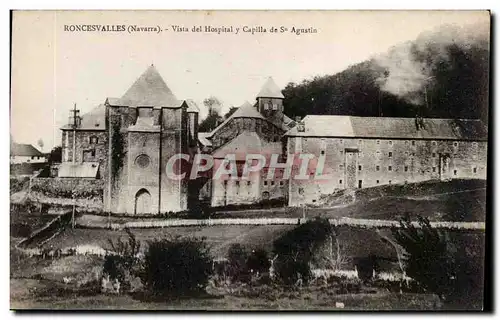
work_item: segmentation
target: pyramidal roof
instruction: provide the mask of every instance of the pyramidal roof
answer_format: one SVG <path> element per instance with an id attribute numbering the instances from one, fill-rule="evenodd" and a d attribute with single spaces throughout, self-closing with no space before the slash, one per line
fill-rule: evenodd
<path id="1" fill-rule="evenodd" d="M 272 78 L 273 77 L 269 77 L 261 89 L 257 96 L 257 98 L 279 98 L 283 99 L 284 97 L 281 91 Z"/>
<path id="2" fill-rule="evenodd" d="M 133 84 L 119 100 L 119 105 L 132 106 L 146 106 L 169 107 L 179 107 L 180 103 L 164 81 L 154 65 L 151 65 Z"/>

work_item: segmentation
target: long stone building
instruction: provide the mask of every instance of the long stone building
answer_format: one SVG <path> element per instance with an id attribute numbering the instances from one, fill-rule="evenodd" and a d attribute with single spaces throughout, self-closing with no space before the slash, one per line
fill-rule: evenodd
<path id="1" fill-rule="evenodd" d="M 104 179 L 103 202 L 104 211 L 119 214 L 142 215 L 184 211 L 189 209 L 188 205 L 202 200 L 214 207 L 247 204 L 280 198 L 291 206 L 317 203 L 324 197 L 338 190 L 417 182 L 436 179 L 473 178 L 486 179 L 487 143 L 487 128 L 478 120 L 467 120 L 310 115 L 294 121 L 285 115 L 286 109 L 282 92 L 271 78 L 266 81 L 257 96 L 254 104 L 246 102 L 211 132 L 198 132 L 198 108 L 192 100 L 179 100 L 170 90 L 154 66 L 150 66 L 132 85 L 121 98 L 107 98 L 105 102 L 83 116 L 73 114 L 70 123 L 62 128 L 63 161 L 58 172 L 60 178 Z M 172 155 L 189 154 L 191 158 L 176 169 L 185 172 L 191 167 L 194 155 L 200 153 L 213 156 L 214 168 L 195 181 L 188 179 L 170 179 L 165 168 Z M 268 179 L 267 175 L 272 155 L 277 155 L 276 161 L 280 163 L 288 162 L 292 156 L 294 173 L 302 164 L 296 160 L 301 153 L 314 155 L 306 173 L 311 179 L 303 180 L 285 178 L 283 169 L 277 169 L 274 179 Z M 245 180 L 240 176 L 248 154 L 260 154 L 266 158 L 266 166 Z M 213 176 L 220 166 L 227 166 L 226 155 L 235 155 L 238 177 Z M 318 163 L 324 163 L 321 171 Z M 321 177 L 314 179 L 321 172 Z"/>
<path id="2" fill-rule="evenodd" d="M 324 166 L 321 173 L 326 177 L 313 180 L 317 174 L 315 165 L 309 166 L 310 180 L 291 179 L 288 202 L 289 206 L 297 206 L 316 203 L 324 196 L 339 190 L 371 187 L 390 184 L 400 184 L 418 182 L 429 180 L 444 180 L 460 178 L 486 179 L 487 171 L 487 130 L 480 120 L 463 120 L 419 118 L 357 117 L 351 116 L 309 115 L 299 122 L 297 126 L 286 133 L 287 141 L 287 152 L 298 154 L 303 153 L 315 155 L 317 159 L 323 158 Z"/>

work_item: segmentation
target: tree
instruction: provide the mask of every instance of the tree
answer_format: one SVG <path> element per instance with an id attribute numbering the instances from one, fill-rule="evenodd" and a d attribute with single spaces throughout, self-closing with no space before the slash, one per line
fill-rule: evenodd
<path id="1" fill-rule="evenodd" d="M 217 98 L 213 96 L 210 97 L 205 99 L 204 99 L 203 103 L 208 109 L 208 113 L 209 117 L 213 112 L 216 112 L 218 115 L 220 111 L 222 106 L 222 102 Z"/>
<path id="2" fill-rule="evenodd" d="M 48 159 L 49 164 L 58 163 L 60 163 L 62 160 L 62 148 L 61 146 L 57 146 L 53 148 L 50 153 Z"/>
<path id="3" fill-rule="evenodd" d="M 223 120 L 223 119 L 217 111 L 213 110 L 212 110 L 210 114 L 200 123 L 199 127 L 199 131 L 202 132 L 209 132 L 216 128 L 218 124 L 220 124 Z"/>
<path id="4" fill-rule="evenodd" d="M 42 139 L 39 139 L 37 142 L 37 144 L 40 148 L 43 152 L 44 143 Z"/>
<path id="5" fill-rule="evenodd" d="M 234 114 L 238 108 L 233 106 L 229 109 L 229 111 L 224 115 L 224 119 L 228 119 L 232 114 Z"/>

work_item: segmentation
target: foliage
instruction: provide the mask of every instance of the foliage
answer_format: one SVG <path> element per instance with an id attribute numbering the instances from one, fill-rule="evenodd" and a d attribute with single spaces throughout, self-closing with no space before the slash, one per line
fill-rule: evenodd
<path id="1" fill-rule="evenodd" d="M 372 279 L 373 274 L 373 270 L 378 271 L 378 266 L 377 257 L 373 255 L 369 255 L 369 256 L 358 259 L 356 265 L 358 273 L 358 277 L 363 281 L 367 281 Z"/>
<path id="2" fill-rule="evenodd" d="M 122 240 L 121 236 L 115 243 L 112 239 L 107 239 L 110 246 L 110 251 L 105 257 L 103 272 L 108 275 L 109 275 L 110 279 L 118 279 L 123 285 L 127 286 L 128 284 L 126 280 L 131 278 L 129 276 L 138 276 L 140 273 L 140 260 L 138 256 L 142 244 L 137 240 L 135 236 L 129 229 L 125 229 L 127 236 L 127 240 Z"/>
<path id="3" fill-rule="evenodd" d="M 263 273 L 268 271 L 270 267 L 270 263 L 268 253 L 266 250 L 258 248 L 251 251 L 251 252 L 248 256 L 246 263 L 246 267 L 250 272 L 254 272 Z"/>
<path id="4" fill-rule="evenodd" d="M 113 130 L 111 142 L 112 150 L 112 163 L 111 168 L 113 177 L 116 179 L 120 170 L 123 166 L 123 160 L 125 155 L 124 146 L 124 140 L 122 135 L 120 131 L 120 123 L 112 123 L 112 130 Z"/>
<path id="5" fill-rule="evenodd" d="M 405 249 L 406 267 L 406 274 L 415 280 L 426 290 L 437 294 L 448 302 L 462 308 L 481 308 L 483 296 L 483 279 L 484 257 L 481 252 L 484 244 L 479 241 L 475 248 L 470 240 L 460 239 L 471 235 L 441 233 L 430 225 L 429 219 L 418 217 L 419 228 L 412 224 L 408 216 L 401 220 L 401 228 L 392 230 L 396 241 Z"/>
<path id="6" fill-rule="evenodd" d="M 307 283 L 311 275 L 310 264 L 314 258 L 314 254 L 327 240 L 333 236 L 333 229 L 328 220 L 321 218 L 316 218 L 305 223 L 287 232 L 273 242 L 273 251 L 277 258 L 274 265 L 277 279 L 288 285 L 294 283 L 299 279 Z"/>
<path id="7" fill-rule="evenodd" d="M 62 161 L 62 147 L 60 146 L 55 146 L 50 152 L 48 158 L 48 163 L 50 164 L 57 163 L 61 163 Z"/>
<path id="8" fill-rule="evenodd" d="M 210 257 L 208 248 L 204 239 L 190 238 L 178 238 L 150 241 L 144 260 L 143 269 L 141 276 L 144 285 L 151 290 L 154 295 L 164 296 L 174 294 L 189 294 L 202 292 L 208 283 L 209 277 L 212 273 L 212 258 Z"/>
<path id="9" fill-rule="evenodd" d="M 218 124 L 222 123 L 223 119 L 217 111 L 213 110 L 208 115 L 205 119 L 203 119 L 199 126 L 199 131 L 202 132 L 209 132 L 216 128 Z"/>
<path id="10" fill-rule="evenodd" d="M 227 119 L 238 110 L 238 107 L 236 107 L 232 106 L 229 110 L 224 116 L 225 121 Z"/>
<path id="11" fill-rule="evenodd" d="M 418 114 L 424 117 L 449 118 L 459 119 L 466 118 L 477 118 L 486 122 L 488 117 L 489 77 L 489 50 L 487 41 L 480 42 L 470 39 L 460 44 L 451 36 L 450 39 L 418 39 L 410 44 L 402 44 L 381 57 L 369 60 L 350 66 L 345 70 L 334 75 L 317 76 L 312 79 L 304 80 L 300 83 L 289 83 L 283 91 L 286 114 L 293 119 L 296 115 L 302 117 L 308 114 L 320 114 L 370 116 L 413 117 Z M 386 81 L 402 82 L 399 88 L 403 88 L 412 81 L 396 80 L 400 75 L 397 69 L 405 67 L 411 70 L 426 70 L 418 79 L 421 83 L 415 90 L 404 96 L 397 90 L 387 90 Z M 436 34 L 438 37 L 444 34 L 440 29 Z M 400 63 L 401 59 L 406 60 L 405 64 Z M 427 78 L 433 81 L 423 82 Z"/>
<path id="12" fill-rule="evenodd" d="M 231 279 L 233 281 L 243 281 L 248 280 L 248 275 L 249 275 L 246 263 L 248 257 L 248 253 L 242 245 L 238 243 L 235 243 L 230 246 L 228 250 L 228 270 L 227 274 Z"/>

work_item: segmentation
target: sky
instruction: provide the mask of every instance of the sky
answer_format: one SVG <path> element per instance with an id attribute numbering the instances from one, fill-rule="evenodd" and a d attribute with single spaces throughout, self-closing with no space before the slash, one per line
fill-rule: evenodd
<path id="1" fill-rule="evenodd" d="M 246 101 L 252 102 L 267 78 L 271 75 L 279 87 L 283 88 L 289 82 L 298 82 L 320 75 L 333 74 L 373 56 L 387 51 L 392 46 L 414 39 L 421 33 L 446 24 L 468 25 L 487 21 L 489 13 L 485 11 L 306 11 L 299 12 L 247 11 L 56 11 L 16 11 L 13 16 L 12 37 L 11 100 L 11 134 L 15 142 L 36 144 L 40 138 L 44 143 L 43 151 L 48 152 L 53 146 L 61 144 L 60 127 L 67 123 L 70 110 L 75 102 L 82 114 L 103 103 L 107 97 L 119 98 L 152 63 L 178 99 L 192 99 L 200 106 L 202 116 L 207 113 L 202 101 L 213 95 L 223 102 L 223 112 L 234 106 L 240 106 Z M 159 26 L 163 32 L 65 32 L 65 25 L 98 25 Z M 194 26 L 233 27 L 233 33 L 173 32 L 173 25 L 183 26 L 191 30 Z M 234 32 L 245 26 L 252 28 L 265 28 L 267 33 Z M 293 28 L 316 28 L 316 33 L 295 34 L 289 31 Z M 270 33 L 270 27 L 288 27 L 285 33 Z"/>

